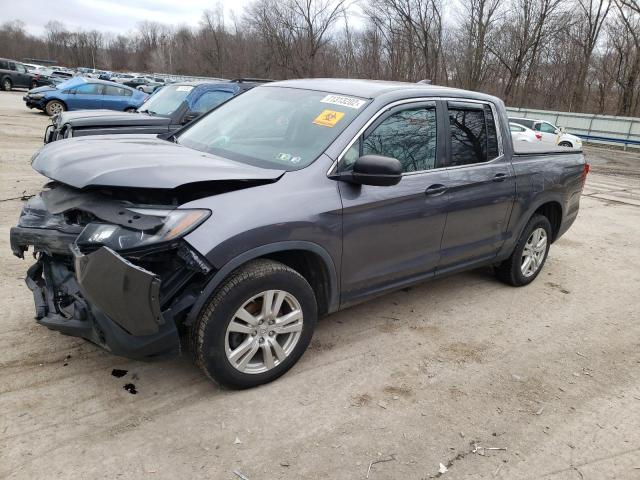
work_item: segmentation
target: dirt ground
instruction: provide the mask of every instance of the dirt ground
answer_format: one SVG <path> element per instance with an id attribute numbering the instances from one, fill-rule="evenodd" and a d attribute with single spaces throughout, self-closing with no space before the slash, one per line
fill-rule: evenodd
<path id="1" fill-rule="evenodd" d="M 32 297 L 23 280 L 29 262 L 12 257 L 7 236 L 22 207 L 21 194 L 38 192 L 44 179 L 30 169 L 29 158 L 39 146 L 48 117 L 25 108 L 19 92 L 0 92 L 0 307 L 0 477 L 20 479 L 184 478 L 197 479 L 420 479 L 437 477 L 441 463 L 448 468 L 442 479 L 639 479 L 640 467 L 640 155 L 586 148 L 592 165 L 578 219 L 570 231 L 552 247 L 544 272 L 532 285 L 518 290 L 495 281 L 489 270 L 473 271 L 403 290 L 321 320 L 310 350 L 288 374 L 270 385 L 247 391 L 227 391 L 209 382 L 186 358 L 146 364 L 115 357 L 84 341 L 47 330 L 35 323 Z M 128 371 L 122 378 L 112 377 L 112 368 Z M 122 387 L 134 383 L 135 396 Z"/>

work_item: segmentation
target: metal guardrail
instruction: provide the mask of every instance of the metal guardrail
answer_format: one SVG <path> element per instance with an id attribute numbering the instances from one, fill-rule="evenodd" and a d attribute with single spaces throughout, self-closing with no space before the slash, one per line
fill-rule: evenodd
<path id="1" fill-rule="evenodd" d="M 559 127 L 564 127 L 568 133 L 576 135 L 589 142 L 612 145 L 623 145 L 624 151 L 629 146 L 640 147 L 640 118 L 632 117 L 624 117 L 605 115 L 599 115 L 552 111 L 522 108 L 515 108 L 507 107 L 508 114 L 525 118 L 533 118 L 548 121 Z"/>
<path id="2" fill-rule="evenodd" d="M 151 74 L 146 74 L 149 76 L 165 78 L 168 78 L 172 80 L 181 82 L 184 81 L 224 81 L 225 79 L 213 77 L 198 76 L 186 75 L 182 75 L 159 73 L 155 72 Z"/>

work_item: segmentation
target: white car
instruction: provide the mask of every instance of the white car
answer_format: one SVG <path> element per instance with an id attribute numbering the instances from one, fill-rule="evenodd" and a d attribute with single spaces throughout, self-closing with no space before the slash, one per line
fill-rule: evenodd
<path id="1" fill-rule="evenodd" d="M 513 122 L 509 122 L 509 126 L 513 142 L 523 141 L 528 142 L 535 142 L 541 140 L 541 134 L 535 132 L 529 128 L 519 124 Z"/>
<path id="2" fill-rule="evenodd" d="M 582 140 L 578 137 L 574 135 L 566 133 L 564 130 L 546 121 L 534 119 L 525 118 L 509 117 L 509 121 L 526 127 L 531 129 L 537 134 L 541 135 L 540 141 L 545 144 L 574 148 L 582 148 Z"/>

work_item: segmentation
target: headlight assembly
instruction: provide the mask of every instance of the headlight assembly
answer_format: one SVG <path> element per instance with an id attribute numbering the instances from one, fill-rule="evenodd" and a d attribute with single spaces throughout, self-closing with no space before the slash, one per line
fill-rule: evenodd
<path id="1" fill-rule="evenodd" d="M 193 230 L 209 217 L 211 211 L 200 209 L 180 209 L 170 210 L 129 208 L 129 210 L 137 213 L 164 217 L 163 224 L 156 230 L 152 232 L 131 229 L 119 225 L 98 223 L 91 223 L 87 225 L 77 238 L 76 242 L 79 246 L 100 245 L 106 246 L 116 251 L 137 248 L 150 245 L 168 242 L 182 237 Z"/>
<path id="2" fill-rule="evenodd" d="M 44 94 L 35 93 L 33 94 L 28 94 L 28 96 L 30 99 L 37 100 L 44 98 Z"/>

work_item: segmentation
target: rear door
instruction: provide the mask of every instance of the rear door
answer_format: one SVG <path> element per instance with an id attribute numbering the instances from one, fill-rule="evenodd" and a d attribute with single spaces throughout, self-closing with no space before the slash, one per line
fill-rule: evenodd
<path id="1" fill-rule="evenodd" d="M 103 85 L 95 83 L 85 83 L 74 88 L 70 91 L 65 100 L 69 109 L 69 110 L 88 109 L 98 109 L 102 108 L 103 94 L 102 96 Z"/>
<path id="2" fill-rule="evenodd" d="M 102 108 L 107 109 L 123 111 L 129 106 L 130 101 L 133 91 L 114 85 L 105 85 L 104 87 L 102 99 Z"/>
<path id="3" fill-rule="evenodd" d="M 17 63 L 15 65 L 16 76 L 15 74 L 16 82 L 13 84 L 16 86 L 30 88 L 31 78 L 26 68 L 23 64 Z"/>
<path id="4" fill-rule="evenodd" d="M 504 155 L 499 126 L 496 122 L 496 112 L 490 103 L 449 101 L 445 102 L 447 111 L 448 147 L 447 165 L 449 178 L 447 219 L 442 240 L 442 256 L 438 270 L 446 271 L 494 257 L 505 239 L 508 221 L 515 196 L 515 176 L 510 160 Z"/>
<path id="5" fill-rule="evenodd" d="M 437 129 L 436 102 L 421 102 L 402 105 L 387 111 L 376 120 L 347 152 L 338 165 L 340 171 L 348 171 L 360 155 L 375 154 L 397 158 L 403 165 L 403 177 L 399 184 L 387 187 L 360 185 L 338 182 L 343 204 L 343 253 L 341 283 L 343 304 L 348 304 L 374 293 L 405 282 L 434 275 L 440 256 L 440 244 L 445 222 L 447 171 L 441 165 L 444 155 L 443 133 Z"/>

